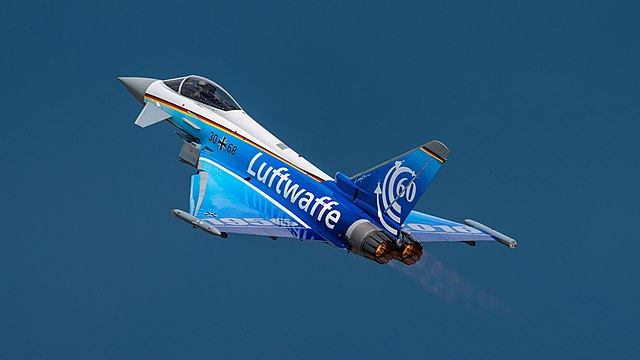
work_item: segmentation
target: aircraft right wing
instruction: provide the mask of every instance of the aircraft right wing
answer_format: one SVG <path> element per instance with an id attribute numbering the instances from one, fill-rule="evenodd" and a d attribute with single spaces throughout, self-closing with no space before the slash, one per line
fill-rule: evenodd
<path id="1" fill-rule="evenodd" d="M 191 181 L 190 201 L 189 212 L 176 209 L 172 211 L 175 216 L 210 234 L 225 237 L 229 234 L 242 234 L 266 236 L 273 238 L 294 238 L 308 240 L 324 240 L 324 238 L 291 211 L 260 190 L 248 179 L 244 179 L 216 161 L 214 156 L 199 151 L 195 146 L 192 150 L 180 152 L 182 161 L 198 167 L 199 173 L 192 176 Z M 186 149 L 190 149 L 190 145 L 186 145 Z"/>
<path id="2" fill-rule="evenodd" d="M 505 245 L 511 248 L 515 248 L 517 244 L 515 240 L 486 226 L 474 220 L 465 220 L 465 224 L 458 223 L 416 211 L 411 211 L 403 225 L 403 230 L 408 231 L 418 242 L 464 242 L 470 245 L 474 245 L 479 241 L 496 241 Z"/>

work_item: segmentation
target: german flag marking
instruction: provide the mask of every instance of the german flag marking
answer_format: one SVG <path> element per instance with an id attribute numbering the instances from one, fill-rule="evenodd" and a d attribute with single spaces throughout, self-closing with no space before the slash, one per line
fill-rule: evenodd
<path id="1" fill-rule="evenodd" d="M 319 182 L 323 182 L 325 180 L 293 164 L 287 160 L 249 139 L 232 130 L 225 127 L 203 116 L 186 109 L 180 106 L 149 94 L 145 94 L 145 98 L 158 102 L 182 113 L 196 118 L 224 132 L 261 150 L 271 155 Z"/>
<path id="2" fill-rule="evenodd" d="M 444 163 L 446 160 L 436 154 L 425 147 L 422 147 L 421 149 L 433 157 L 437 160 L 442 163 Z"/>

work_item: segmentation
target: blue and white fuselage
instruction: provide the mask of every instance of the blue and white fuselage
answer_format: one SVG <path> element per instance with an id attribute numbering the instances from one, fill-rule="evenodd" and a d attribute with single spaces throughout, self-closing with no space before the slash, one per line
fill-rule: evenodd
<path id="1" fill-rule="evenodd" d="M 170 102 L 161 97 L 169 98 L 176 94 L 167 93 L 164 83 L 160 82 L 148 87 L 144 100 L 168 113 L 171 117 L 168 121 L 198 140 L 204 150 L 200 161 L 242 178 L 248 186 L 259 192 L 298 223 L 309 230 L 308 235 L 318 234 L 317 239 L 324 239 L 341 248 L 348 247 L 344 235 L 350 224 L 364 216 L 354 214 L 348 201 L 331 186 L 326 186 L 326 181 L 333 182 L 330 177 L 289 148 L 281 149 L 277 144 L 284 144 L 261 127 L 242 110 L 220 114 L 214 109 L 208 108 L 189 99 L 178 99 L 179 104 Z M 221 221 L 212 217 L 207 220 L 220 227 Z M 244 125 L 244 129 L 236 124 Z"/>
<path id="2" fill-rule="evenodd" d="M 202 77 L 190 76 L 166 81 L 140 78 L 121 78 L 122 82 L 145 106 L 135 123 L 143 127 L 166 120 L 182 131 L 185 142 L 180 158 L 198 169 L 198 173 L 192 177 L 189 213 L 176 210 L 174 214 L 214 234 L 236 233 L 321 240 L 381 263 L 394 259 L 410 264 L 417 262 L 422 252 L 421 241 L 457 241 L 475 245 L 476 241 L 497 240 L 514 248 L 515 241 L 499 233 L 491 234 L 488 230 L 449 221 L 413 211 L 413 207 L 450 152 L 443 144 L 433 141 L 351 178 L 338 173 L 335 180 L 295 152 L 245 113 L 230 95 L 218 85 Z"/>

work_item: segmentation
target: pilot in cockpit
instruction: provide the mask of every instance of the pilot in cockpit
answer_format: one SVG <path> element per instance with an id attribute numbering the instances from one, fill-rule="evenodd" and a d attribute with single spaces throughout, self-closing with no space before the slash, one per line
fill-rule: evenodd
<path id="1" fill-rule="evenodd" d="M 210 90 L 205 81 L 201 80 L 199 80 L 197 84 L 197 90 L 196 95 L 199 99 L 200 98 L 202 97 L 207 98 L 213 95 Z"/>
<path id="2" fill-rule="evenodd" d="M 204 79 L 200 79 L 192 77 L 186 79 L 180 87 L 179 93 L 198 102 L 224 111 L 235 110 L 239 110 L 240 108 L 233 100 L 231 97 L 222 90 Z"/>

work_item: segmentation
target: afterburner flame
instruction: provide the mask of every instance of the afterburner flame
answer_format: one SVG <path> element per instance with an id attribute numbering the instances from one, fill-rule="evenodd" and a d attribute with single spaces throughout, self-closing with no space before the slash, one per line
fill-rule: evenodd
<path id="1" fill-rule="evenodd" d="M 387 263 L 391 260 L 393 259 L 393 255 L 392 250 L 394 245 L 390 242 L 386 241 L 388 242 L 384 242 L 377 247 L 375 253 L 376 261 L 382 264 L 386 264 Z"/>

